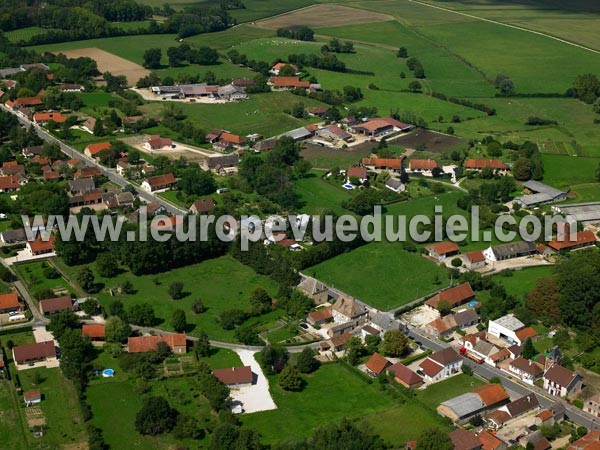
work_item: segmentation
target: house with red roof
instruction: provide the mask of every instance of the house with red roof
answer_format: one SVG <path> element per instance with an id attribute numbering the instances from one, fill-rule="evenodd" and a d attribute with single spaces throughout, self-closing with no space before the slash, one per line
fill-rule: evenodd
<path id="1" fill-rule="evenodd" d="M 64 297 L 59 297 L 40 300 L 39 304 L 40 306 L 40 311 L 45 315 L 49 315 L 61 312 L 70 311 L 76 310 L 76 306 L 73 302 L 70 296 L 62 296 Z"/>
<path id="2" fill-rule="evenodd" d="M 409 171 L 414 173 L 421 174 L 427 176 L 433 176 L 433 170 L 439 168 L 438 164 L 435 160 L 431 159 L 412 159 L 409 163 Z"/>
<path id="3" fill-rule="evenodd" d="M 159 175 L 147 178 L 141 185 L 142 189 L 148 192 L 156 192 L 166 190 L 171 188 L 175 185 L 177 181 L 172 173 L 167 174 Z"/>
<path id="4" fill-rule="evenodd" d="M 295 76 L 288 77 L 278 76 L 274 76 L 269 79 L 267 84 L 271 86 L 272 90 L 277 91 L 289 90 L 298 89 L 307 89 L 311 86 L 309 81 L 302 81 L 299 77 Z"/>
<path id="5" fill-rule="evenodd" d="M 151 150 L 160 150 L 166 148 L 170 148 L 174 147 L 172 139 L 168 138 L 161 137 L 160 135 L 152 135 L 148 141 L 144 144 L 144 148 Z"/>
<path id="6" fill-rule="evenodd" d="M 510 167 L 501 161 L 494 159 L 467 159 L 464 164 L 464 169 L 479 172 L 487 168 L 491 169 L 496 173 L 501 175 L 505 175 L 510 171 Z"/>
<path id="7" fill-rule="evenodd" d="M 309 313 L 307 318 L 307 322 L 312 325 L 319 325 L 319 326 L 332 321 L 333 319 L 332 308 L 331 306 L 312 311 Z"/>
<path id="8" fill-rule="evenodd" d="M 377 377 L 385 371 L 391 365 L 390 361 L 376 351 L 369 359 L 366 363 L 365 366 L 366 371 L 369 375 L 373 377 Z"/>
<path id="9" fill-rule="evenodd" d="M 9 192 L 14 192 L 20 189 L 22 183 L 26 182 L 24 178 L 18 175 L 12 175 L 8 176 L 0 176 L 0 193 Z"/>
<path id="10" fill-rule="evenodd" d="M 238 367 L 225 368 L 213 370 L 213 375 L 226 386 L 240 388 L 239 387 L 252 385 L 254 377 L 250 366 L 244 366 Z"/>
<path id="11" fill-rule="evenodd" d="M 348 131 L 354 134 L 361 134 L 375 138 L 376 137 L 384 137 L 401 132 L 409 131 L 414 128 L 414 126 L 400 122 L 390 117 L 386 117 L 384 118 L 375 118 L 362 122 L 357 123 L 348 128 Z"/>
<path id="12" fill-rule="evenodd" d="M 417 388 L 423 384 L 423 378 L 419 375 L 401 363 L 397 362 L 389 367 L 387 369 L 388 374 L 393 374 L 396 382 L 402 385 L 407 388 Z"/>
<path id="13" fill-rule="evenodd" d="M 361 184 L 362 183 L 367 180 L 367 169 L 364 167 L 358 167 L 352 166 L 347 169 L 347 181 L 349 182 L 352 177 L 357 177 Z"/>
<path id="14" fill-rule="evenodd" d="M 34 366 L 28 364 L 43 361 L 47 361 L 56 360 L 56 352 L 54 340 L 22 345 L 13 347 L 12 351 L 13 359 L 18 371 L 30 367 Z"/>
<path id="15" fill-rule="evenodd" d="M 569 251 L 595 245 L 597 241 L 595 234 L 589 230 L 584 230 L 576 233 L 576 234 L 573 240 L 568 233 L 563 236 L 561 240 L 555 239 L 548 244 L 549 247 L 556 251 Z"/>
<path id="16" fill-rule="evenodd" d="M 433 383 L 454 375 L 460 373 L 463 361 L 460 355 L 452 348 L 449 347 L 442 350 L 435 352 L 430 355 L 420 363 L 418 373 L 423 376 L 425 383 Z"/>
<path id="17" fill-rule="evenodd" d="M 428 252 L 430 257 L 434 258 L 438 260 L 442 260 L 459 254 L 460 250 L 457 244 L 453 242 L 439 242 L 425 246 L 425 248 Z"/>
<path id="18" fill-rule="evenodd" d="M 63 115 L 59 112 L 41 112 L 33 114 L 33 121 L 40 125 L 44 125 L 49 122 L 60 123 L 64 123 L 67 119 L 67 117 Z"/>
<path id="19" fill-rule="evenodd" d="M 459 306 L 475 299 L 475 295 L 469 283 L 463 283 L 440 292 L 425 302 L 426 305 L 436 310 L 440 301 L 445 301 L 452 307 Z"/>
<path id="20" fill-rule="evenodd" d="M 378 172 L 385 171 L 396 173 L 401 173 L 402 169 L 402 159 L 398 158 L 363 158 L 361 162 L 363 166 L 367 168 L 370 171 Z"/>
<path id="21" fill-rule="evenodd" d="M 272 67 L 269 72 L 274 75 L 278 76 L 281 70 L 282 69 L 286 66 L 287 66 L 291 67 L 296 75 L 298 72 L 298 68 L 296 65 L 283 62 L 279 62 L 275 64 Z"/>
<path id="22" fill-rule="evenodd" d="M 0 294 L 0 314 L 6 314 L 12 312 L 16 312 L 21 311 L 22 307 L 21 303 L 19 302 L 19 298 L 17 292 L 11 292 L 13 293 Z"/>
<path id="23" fill-rule="evenodd" d="M 89 144 L 85 147 L 84 152 L 85 155 L 91 158 L 97 158 L 99 154 L 103 151 L 110 149 L 113 145 L 109 142 L 100 142 L 96 143 Z"/>
<path id="24" fill-rule="evenodd" d="M 156 350 L 159 343 L 162 342 L 166 343 L 172 352 L 176 354 L 183 354 L 187 353 L 186 333 L 173 333 L 172 334 L 158 335 L 147 335 L 128 338 L 128 351 L 131 353 L 141 353 Z"/>
<path id="25" fill-rule="evenodd" d="M 482 251 L 477 250 L 475 251 L 467 252 L 463 257 L 464 263 L 467 269 L 472 270 L 476 270 L 484 268 L 486 265 L 486 260 L 484 255 Z"/>
<path id="26" fill-rule="evenodd" d="M 49 240 L 44 240 L 40 237 L 32 241 L 28 241 L 26 244 L 26 248 L 28 252 L 29 252 L 31 256 L 36 256 L 40 255 L 47 254 L 54 252 L 54 237 L 50 236 Z"/>
<path id="27" fill-rule="evenodd" d="M 105 324 L 84 324 L 82 327 L 82 335 L 88 338 L 93 341 L 101 342 L 105 340 Z"/>

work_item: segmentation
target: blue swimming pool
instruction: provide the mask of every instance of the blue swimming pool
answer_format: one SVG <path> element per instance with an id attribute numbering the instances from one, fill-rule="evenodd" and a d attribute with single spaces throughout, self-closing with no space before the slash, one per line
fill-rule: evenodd
<path id="1" fill-rule="evenodd" d="M 473 300 L 468 303 L 469 308 L 470 307 L 474 307 L 477 306 L 479 302 L 474 300 Z"/>
<path id="2" fill-rule="evenodd" d="M 114 370 L 109 368 L 102 371 L 102 376 L 105 377 L 113 377 L 114 375 Z"/>
<path id="3" fill-rule="evenodd" d="M 345 188 L 346 189 L 351 190 L 355 189 L 355 186 L 349 183 L 347 183 L 341 186 Z"/>

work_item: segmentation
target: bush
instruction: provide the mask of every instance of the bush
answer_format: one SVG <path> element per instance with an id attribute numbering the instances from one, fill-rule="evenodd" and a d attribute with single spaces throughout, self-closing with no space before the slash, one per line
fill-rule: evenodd
<path id="1" fill-rule="evenodd" d="M 461 266 L 462 264 L 462 259 L 457 257 L 452 259 L 451 264 L 453 267 L 457 267 L 457 268 Z"/>
<path id="2" fill-rule="evenodd" d="M 50 279 L 55 279 L 60 278 L 60 274 L 57 270 L 52 267 L 48 267 L 44 269 L 43 270 L 43 274 L 45 278 Z"/>

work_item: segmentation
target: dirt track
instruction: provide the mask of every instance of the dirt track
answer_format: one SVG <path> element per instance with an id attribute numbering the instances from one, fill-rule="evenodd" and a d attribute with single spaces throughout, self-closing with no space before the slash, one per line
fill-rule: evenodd
<path id="1" fill-rule="evenodd" d="M 257 22 L 256 25 L 263 28 L 274 29 L 289 27 L 295 25 L 304 25 L 314 28 L 331 27 L 374 22 L 395 20 L 393 16 L 339 5 L 316 5 L 285 14 L 282 14 L 275 17 Z"/>
<path id="2" fill-rule="evenodd" d="M 150 71 L 135 63 L 113 54 L 97 48 L 83 48 L 71 50 L 63 50 L 57 53 L 65 54 L 68 58 L 88 57 L 93 58 L 97 63 L 100 73 L 109 72 L 115 75 L 126 75 L 129 86 L 132 86 L 141 78 L 151 73 Z"/>

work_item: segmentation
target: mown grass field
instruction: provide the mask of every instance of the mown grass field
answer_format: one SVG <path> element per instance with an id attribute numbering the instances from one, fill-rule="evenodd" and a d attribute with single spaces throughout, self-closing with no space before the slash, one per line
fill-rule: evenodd
<path id="1" fill-rule="evenodd" d="M 233 330 L 223 330 L 218 321 L 218 316 L 222 311 L 234 308 L 249 309 L 248 296 L 255 287 L 262 287 L 268 290 L 273 296 L 276 292 L 275 284 L 268 278 L 257 274 L 251 269 L 228 256 L 224 256 L 197 264 L 155 275 L 135 276 L 125 270 L 114 279 L 106 279 L 96 276 L 96 282 L 103 284 L 103 289 L 97 296 L 101 303 L 105 306 L 117 299 L 122 300 L 126 307 L 131 304 L 150 303 L 153 307 L 156 315 L 160 322 L 159 327 L 172 331 L 170 320 L 173 310 L 182 308 L 186 313 L 188 324 L 188 334 L 193 335 L 200 330 L 205 331 L 214 340 L 233 341 Z M 168 294 L 169 285 L 176 280 L 184 283 L 184 291 L 187 295 L 182 300 L 173 301 Z M 132 283 L 135 293 L 131 295 L 112 295 L 107 290 L 116 287 L 127 280 Z M 277 310 L 266 315 L 251 319 L 253 323 L 264 324 L 273 321 L 283 311 Z M 208 310 L 198 316 L 190 310 L 194 299 L 201 299 Z M 75 280 L 80 267 L 64 267 Z M 90 268 L 95 271 L 95 265 L 91 263 Z"/>
<path id="2" fill-rule="evenodd" d="M 493 278 L 504 286 L 508 295 L 515 295 L 520 300 L 524 300 L 525 295 L 534 288 L 537 279 L 547 277 L 552 275 L 554 270 L 554 266 L 542 266 L 523 269 L 512 272 L 512 276 L 506 277 L 507 276 L 494 275 Z"/>
<path id="3" fill-rule="evenodd" d="M 554 155 L 543 155 L 542 160 L 544 164 L 544 182 L 549 184 L 558 188 L 568 188 L 575 185 L 582 184 L 586 184 L 589 186 L 600 185 L 595 178 L 595 172 L 600 162 L 600 158 L 569 157 Z"/>
<path id="4" fill-rule="evenodd" d="M 295 183 L 296 192 L 300 197 L 300 201 L 302 205 L 300 209 L 303 213 L 310 214 L 321 214 L 327 210 L 334 211 L 337 215 L 350 214 L 352 213 L 341 206 L 342 202 L 349 200 L 351 196 L 350 192 L 344 189 L 340 186 L 335 186 L 321 178 L 322 172 L 313 171 L 309 176 L 299 180 Z"/>
<path id="5" fill-rule="evenodd" d="M 63 290 L 75 295 L 75 291 L 63 277 L 59 277 L 54 279 L 50 279 L 45 276 L 44 271 L 49 267 L 49 263 L 37 261 L 39 262 L 32 262 L 15 266 L 18 274 L 25 282 L 33 294 L 38 291 L 45 290 L 51 290 L 58 291 Z"/>
<path id="6" fill-rule="evenodd" d="M 52 31 L 56 31 L 56 29 L 44 28 L 33 26 L 5 32 L 4 34 L 11 42 L 18 43 L 22 41 L 25 42 L 29 41 L 32 37 L 40 35 Z"/>

